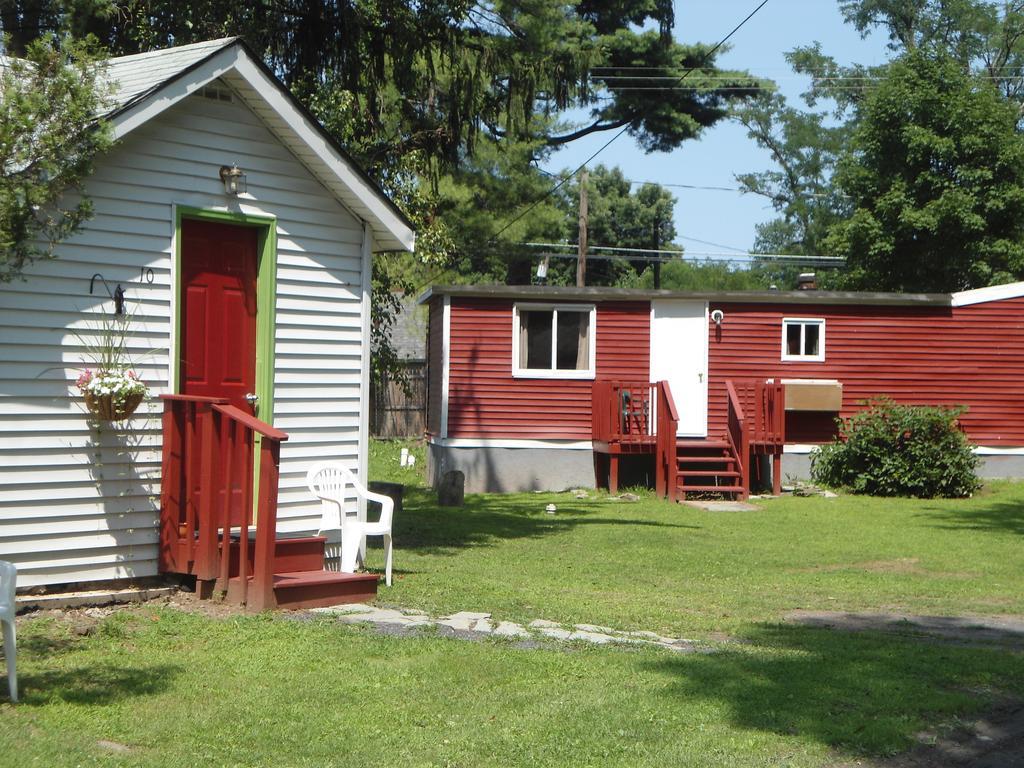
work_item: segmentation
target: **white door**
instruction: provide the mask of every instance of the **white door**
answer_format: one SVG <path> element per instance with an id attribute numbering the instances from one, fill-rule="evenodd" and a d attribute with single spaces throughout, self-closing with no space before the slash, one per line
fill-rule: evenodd
<path id="1" fill-rule="evenodd" d="M 707 381 L 708 307 L 706 302 L 678 300 L 653 300 L 651 313 L 650 378 L 652 382 L 668 380 L 679 417 L 678 436 L 705 437 L 707 433 L 707 411 L 708 389 Z"/>

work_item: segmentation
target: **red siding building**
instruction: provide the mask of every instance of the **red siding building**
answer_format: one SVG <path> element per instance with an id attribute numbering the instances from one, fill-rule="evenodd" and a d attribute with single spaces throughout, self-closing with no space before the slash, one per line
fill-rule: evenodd
<path id="1" fill-rule="evenodd" d="M 805 474 L 810 448 L 833 437 L 836 417 L 851 415 L 865 399 L 883 394 L 903 403 L 967 406 L 960 423 L 986 460 L 985 473 L 996 477 L 1024 475 L 1024 283 L 1020 283 L 949 295 L 850 293 L 816 291 L 700 293 L 591 288 L 464 286 L 432 289 L 422 300 L 430 303 L 428 430 L 431 470 L 435 477 L 450 468 L 465 471 L 468 490 L 558 489 L 595 485 L 594 390 L 601 381 L 668 382 L 679 416 L 678 439 L 708 439 L 728 432 L 727 381 L 771 381 L 786 384 L 784 474 Z"/>

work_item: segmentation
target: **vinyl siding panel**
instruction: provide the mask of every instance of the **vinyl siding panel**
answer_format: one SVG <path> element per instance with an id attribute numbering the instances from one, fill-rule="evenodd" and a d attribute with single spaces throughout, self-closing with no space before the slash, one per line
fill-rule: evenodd
<path id="1" fill-rule="evenodd" d="M 90 297 L 89 278 L 99 271 L 111 286 L 123 285 L 132 314 L 130 345 L 136 366 L 155 394 L 170 391 L 174 280 L 172 268 L 175 205 L 224 210 L 227 202 L 217 172 L 221 164 L 236 163 L 246 171 L 249 195 L 227 207 L 250 214 L 277 217 L 275 425 L 291 435 L 282 452 L 279 516 L 281 530 L 316 530 L 321 508 L 305 492 L 304 474 L 309 465 L 328 456 L 356 462 L 359 440 L 361 345 L 361 223 L 339 204 L 239 98 L 228 104 L 191 96 L 130 135 L 103 158 L 86 186 L 96 213 L 84 230 L 59 248 L 59 259 L 34 265 L 24 281 L 2 286 L 0 300 L 0 557 L 18 564 L 20 586 L 156 574 L 161 429 L 159 400 L 146 402 L 125 427 L 106 423 L 98 430 L 90 426 L 74 384 L 85 351 L 76 335 L 87 336 L 112 305 L 102 287 Z M 145 269 L 153 270 L 152 284 L 142 280 Z"/>
<path id="2" fill-rule="evenodd" d="M 452 297 L 451 320 L 448 436 L 455 438 L 481 438 L 575 440 L 591 440 L 591 380 L 512 378 L 512 300 L 462 299 Z M 648 302 L 610 302 L 598 304 L 596 326 L 596 373 L 598 378 L 646 379 L 649 371 L 650 312 Z"/>
<path id="3" fill-rule="evenodd" d="M 907 404 L 966 405 L 969 411 L 960 419 L 972 441 L 985 446 L 1024 446 L 1024 370 L 1024 299 L 1011 299 L 955 308 L 859 306 L 808 306 L 711 304 L 725 313 L 720 335 L 712 324 L 709 339 L 709 432 L 718 434 L 726 428 L 725 381 L 730 378 L 783 378 L 838 379 L 843 385 L 842 417 L 850 416 L 866 398 L 885 395 Z M 781 330 L 783 317 L 825 318 L 825 362 L 781 362 Z M 787 443 L 827 442 L 834 430 L 834 414 L 790 413 L 787 417 Z"/>

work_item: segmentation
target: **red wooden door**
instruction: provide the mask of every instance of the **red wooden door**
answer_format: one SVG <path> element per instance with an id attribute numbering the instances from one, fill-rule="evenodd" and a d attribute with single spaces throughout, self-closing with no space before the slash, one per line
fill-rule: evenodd
<path id="1" fill-rule="evenodd" d="M 254 411 L 244 396 L 255 392 L 257 286 L 257 232 L 255 228 L 202 221 L 184 220 L 182 224 L 182 307 L 180 380 L 182 394 L 228 398 L 233 405 L 248 412 Z"/>
<path id="2" fill-rule="evenodd" d="M 248 414 L 256 410 L 246 397 L 256 392 L 257 232 L 256 228 L 203 221 L 183 220 L 181 231 L 181 302 L 179 380 L 181 394 L 225 398 Z M 231 524 L 241 524 L 241 509 L 247 509 L 251 521 L 252 458 L 253 450 L 235 451 L 231 467 L 232 493 Z M 188 450 L 193 478 L 199 478 L 199 450 Z M 193 497 L 198 504 L 198 489 L 194 489 Z"/>

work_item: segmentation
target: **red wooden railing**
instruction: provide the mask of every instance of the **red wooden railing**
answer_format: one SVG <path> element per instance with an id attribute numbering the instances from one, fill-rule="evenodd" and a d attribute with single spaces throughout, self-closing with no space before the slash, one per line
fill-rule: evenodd
<path id="1" fill-rule="evenodd" d="M 758 453 L 772 453 L 777 449 L 781 450 L 785 442 L 785 389 L 783 383 L 749 379 L 731 380 L 736 395 L 748 422 L 750 445 Z"/>
<path id="2" fill-rule="evenodd" d="M 674 502 L 676 498 L 676 488 L 675 475 L 677 450 L 676 445 L 679 417 L 669 385 L 667 381 L 661 381 L 654 385 L 657 394 L 656 407 L 657 420 L 656 471 L 656 492 Z"/>
<path id="3" fill-rule="evenodd" d="M 733 453 L 737 459 L 742 489 L 741 498 L 745 499 L 749 495 L 750 483 L 749 465 L 750 461 L 750 426 L 743 405 L 733 381 L 726 381 L 726 388 L 728 407 L 726 436 Z"/>
<path id="4" fill-rule="evenodd" d="M 280 444 L 289 436 L 220 399 L 181 395 L 164 395 L 161 509 L 160 566 L 163 572 L 194 574 L 199 582 L 226 593 L 230 601 L 244 603 L 253 611 L 275 607 L 273 583 L 280 453 Z M 249 561 L 249 531 L 254 510 L 252 474 L 258 441 L 259 484 L 255 506 L 256 539 L 251 567 Z M 231 532 L 236 526 L 239 530 L 237 570 L 231 566 Z"/>
<path id="5" fill-rule="evenodd" d="M 592 392 L 592 411 L 593 439 L 600 442 L 625 444 L 634 443 L 652 443 L 656 433 L 655 412 L 656 389 L 658 385 L 645 382 L 628 382 L 613 380 L 600 380 L 593 383 Z"/>

